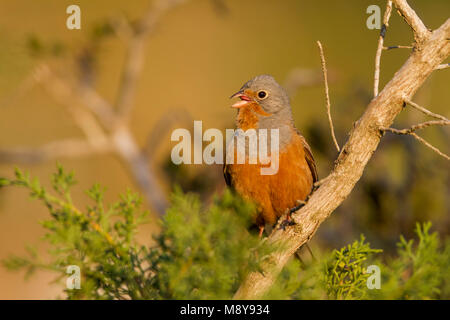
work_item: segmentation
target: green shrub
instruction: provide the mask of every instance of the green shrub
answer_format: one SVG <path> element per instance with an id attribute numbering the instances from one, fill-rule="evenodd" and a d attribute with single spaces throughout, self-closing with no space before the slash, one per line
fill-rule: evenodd
<path id="1" fill-rule="evenodd" d="M 35 248 L 28 248 L 29 256 L 25 257 L 14 256 L 2 262 L 10 270 L 26 270 L 27 277 L 39 268 L 56 271 L 56 280 L 65 285 L 67 265 L 77 265 L 81 271 L 81 289 L 65 290 L 68 299 L 230 299 L 247 272 L 257 270 L 260 261 L 276 248 L 269 247 L 254 234 L 248 232 L 254 207 L 228 191 L 213 200 L 206 208 L 195 194 L 184 194 L 177 188 L 171 197 L 171 206 L 161 220 L 161 230 L 153 239 L 155 244 L 150 247 L 138 243 L 135 236 L 140 225 L 146 222 L 147 212 L 141 210 L 141 198 L 136 194 L 128 192 L 115 203 L 106 206 L 103 199 L 104 189 L 97 185 L 85 192 L 93 203 L 82 211 L 71 200 L 70 189 L 75 183 L 73 174 L 65 172 L 59 165 L 57 171 L 52 177 L 52 194 L 44 189 L 36 179 L 30 179 L 29 175 L 17 170 L 14 179 L 0 178 L 0 186 L 19 186 L 28 189 L 32 198 L 40 200 L 49 210 L 50 218 L 41 223 L 46 230 L 44 240 L 50 244 L 50 260 L 43 261 Z M 430 233 L 431 223 L 417 224 L 418 244 L 401 237 L 398 246 L 398 256 L 386 258 L 379 255 L 382 250 L 372 249 L 362 235 L 360 240 L 339 250 L 315 253 L 319 258 L 303 263 L 293 258 L 284 269 L 265 298 L 284 299 L 450 299 L 449 271 L 450 253 L 450 241 L 441 242 L 436 233 Z M 373 263 L 381 269 L 381 289 L 367 289 L 367 281 L 371 275 L 366 269 Z"/>

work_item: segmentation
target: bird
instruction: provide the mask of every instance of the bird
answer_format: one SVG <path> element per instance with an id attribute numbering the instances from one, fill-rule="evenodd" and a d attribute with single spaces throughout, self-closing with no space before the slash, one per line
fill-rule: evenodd
<path id="1" fill-rule="evenodd" d="M 256 207 L 254 222 L 259 229 L 259 237 L 261 238 L 267 225 L 273 226 L 281 216 L 287 213 L 287 220 L 291 225 L 290 214 L 304 202 L 313 190 L 314 183 L 319 179 L 312 151 L 306 140 L 295 126 L 289 98 L 285 89 L 270 75 L 259 75 L 246 82 L 239 91 L 234 94 L 229 98 L 238 98 L 241 100 L 231 106 L 237 110 L 236 128 L 243 131 L 251 129 L 258 131 L 262 129 L 278 129 L 279 134 L 278 161 L 278 171 L 271 175 L 262 175 L 260 169 L 268 165 L 259 160 L 252 164 L 247 153 L 245 157 L 245 163 L 234 163 L 224 162 L 223 171 L 226 184 L 243 198 L 254 203 Z M 235 145 L 228 143 L 226 149 L 227 154 L 233 152 L 232 156 L 237 157 L 238 150 L 230 147 Z M 260 139 L 258 134 L 256 139 Z"/>

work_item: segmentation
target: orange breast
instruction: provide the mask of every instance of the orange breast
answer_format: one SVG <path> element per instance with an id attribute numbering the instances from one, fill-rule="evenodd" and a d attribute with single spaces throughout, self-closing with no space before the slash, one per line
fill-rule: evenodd
<path id="1" fill-rule="evenodd" d="M 274 224 L 280 216 L 284 214 L 287 210 L 297 205 L 295 200 L 303 200 L 308 196 L 311 191 L 313 183 L 313 178 L 305 157 L 305 153 L 301 139 L 296 132 L 293 132 L 291 143 L 285 148 L 280 151 L 279 158 L 279 169 L 277 173 L 273 175 L 261 175 L 260 167 L 265 165 L 259 164 L 227 164 L 227 170 L 231 177 L 233 186 L 243 197 L 255 202 L 258 207 L 258 213 L 256 217 L 256 223 L 262 227 L 265 223 Z"/>

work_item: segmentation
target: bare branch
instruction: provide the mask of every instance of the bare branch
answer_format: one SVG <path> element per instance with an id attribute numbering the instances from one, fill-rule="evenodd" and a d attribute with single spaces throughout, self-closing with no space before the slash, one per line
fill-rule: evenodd
<path id="1" fill-rule="evenodd" d="M 104 131 L 90 112 L 78 105 L 76 99 L 77 95 L 73 93 L 73 89 L 60 79 L 49 69 L 47 65 L 43 65 L 36 71 L 35 75 L 36 81 L 40 83 L 49 94 L 56 99 L 59 104 L 63 105 L 74 120 L 77 125 L 85 135 L 91 145 L 97 145 L 101 146 L 106 144 L 107 138 Z"/>
<path id="2" fill-rule="evenodd" d="M 184 109 L 179 108 L 179 109 L 169 111 L 160 119 L 157 122 L 153 127 L 148 137 L 143 153 L 146 157 L 151 158 L 151 154 L 157 150 L 160 145 L 162 141 L 162 137 L 168 134 L 173 126 L 177 123 L 181 123 L 192 124 L 192 117 L 188 111 Z"/>
<path id="3" fill-rule="evenodd" d="M 449 120 L 445 117 L 441 115 L 434 113 L 423 107 L 411 101 L 412 100 L 405 99 L 405 103 L 409 104 L 409 105 L 423 113 L 427 115 L 441 120 L 447 121 Z"/>
<path id="4" fill-rule="evenodd" d="M 117 124 L 116 116 L 110 106 L 95 90 L 88 86 L 76 87 L 53 73 L 47 65 L 43 65 L 35 72 L 34 77 L 59 104 L 64 105 L 75 122 L 80 128 L 87 138 L 87 141 L 73 139 L 60 142 L 51 143 L 39 148 L 31 148 L 27 147 L 1 150 L 0 157 L 0 162 L 12 162 L 35 163 L 57 158 L 77 157 L 108 152 L 112 152 L 125 162 L 136 182 L 148 201 L 159 214 L 163 214 L 167 206 L 167 197 L 160 187 L 155 175 L 147 163 L 147 157 L 140 151 L 136 142 L 126 126 Z M 93 114 L 112 132 L 107 134 L 99 124 Z M 87 109 L 83 108 L 81 104 L 86 105 Z"/>
<path id="5" fill-rule="evenodd" d="M 450 125 L 450 121 L 448 120 L 432 120 L 434 121 L 429 121 L 414 125 L 409 128 L 403 129 L 387 128 L 383 127 L 379 129 L 383 131 L 388 131 L 397 134 L 404 135 L 408 135 L 418 130 L 423 129 L 427 127 L 434 126 L 446 126 Z"/>
<path id="6" fill-rule="evenodd" d="M 436 70 L 440 70 L 445 69 L 450 67 L 450 63 L 446 63 L 448 64 L 442 64 L 437 67 Z"/>
<path id="7" fill-rule="evenodd" d="M 26 163 L 30 164 L 39 163 L 53 159 L 66 158 L 82 157 L 110 152 L 112 149 L 108 142 L 102 145 L 98 144 L 94 145 L 82 139 L 70 139 L 66 140 L 52 142 L 40 147 L 34 148 L 30 147 L 0 148 L 0 162 L 7 163 Z"/>
<path id="8" fill-rule="evenodd" d="M 411 133 L 412 136 L 417 140 L 422 143 L 429 148 L 441 156 L 448 160 L 450 160 L 450 156 L 447 155 L 443 153 L 437 148 L 432 145 L 421 137 L 419 136 L 415 133 Z"/>
<path id="9" fill-rule="evenodd" d="M 139 21 L 134 35 L 131 39 L 128 45 L 126 59 L 124 65 L 121 82 L 119 88 L 119 92 L 116 104 L 116 109 L 122 121 L 126 122 L 127 121 L 134 102 L 134 98 L 138 80 L 143 65 L 145 50 L 145 45 L 147 37 L 154 29 L 160 18 L 168 11 L 176 5 L 184 1 L 182 0 L 158 0 L 150 9 L 143 19 Z"/>
<path id="10" fill-rule="evenodd" d="M 385 132 L 389 132 L 400 135 L 409 135 L 413 137 L 420 142 L 441 156 L 448 160 L 450 160 L 450 156 L 447 155 L 442 152 L 437 148 L 432 145 L 424 139 L 416 134 L 412 128 L 399 130 L 400 129 L 388 128 L 381 128 L 379 129 Z M 448 121 L 447 123 L 442 125 L 448 125 L 450 124 Z"/>
<path id="11" fill-rule="evenodd" d="M 321 70 L 316 69 L 295 68 L 289 72 L 282 86 L 287 90 L 289 96 L 292 97 L 299 88 L 307 87 L 316 86 L 323 83 L 323 76 Z M 329 81 L 333 82 L 334 77 L 332 72 L 330 72 L 329 77 Z"/>
<path id="12" fill-rule="evenodd" d="M 450 33 L 450 18 L 441 27 L 432 32 L 428 32 L 421 22 L 417 22 L 417 16 L 411 14 L 410 9 L 406 2 L 402 0 L 393 0 L 418 35 L 422 36 L 421 41 L 416 43 L 416 48 L 404 64 L 376 97 L 370 102 L 362 116 L 351 131 L 347 142 L 342 149 L 329 178 L 311 195 L 306 205 L 291 216 L 296 224 L 288 228 L 274 230 L 267 239 L 268 243 L 277 245 L 280 249 L 268 255 L 260 266 L 259 271 L 249 273 L 234 296 L 235 299 L 254 299 L 261 298 L 271 287 L 281 270 L 298 248 L 311 239 L 319 226 L 348 196 L 363 173 L 365 167 L 378 146 L 381 138 L 379 127 L 390 127 L 393 121 L 403 108 L 404 101 L 410 99 L 439 64 L 450 56 L 450 44 L 448 40 Z"/>
<path id="13" fill-rule="evenodd" d="M 434 121 L 429 121 L 415 125 L 411 126 L 410 128 L 404 129 L 398 129 L 387 127 L 389 128 L 383 127 L 379 129 L 384 132 L 389 132 L 400 135 L 411 135 L 417 140 L 422 143 L 435 152 L 450 161 L 450 157 L 443 153 L 437 148 L 433 146 L 428 142 L 421 137 L 416 134 L 415 131 L 428 127 L 433 126 L 445 126 L 450 125 L 450 120 L 432 120 Z"/>
<path id="14" fill-rule="evenodd" d="M 375 98 L 378 94 L 379 85 L 380 69 L 381 54 L 382 54 L 384 40 L 389 21 L 392 9 L 392 1 L 388 0 L 386 6 L 386 8 L 383 19 L 383 24 L 381 28 L 375 59 L 375 63 L 374 84 L 374 96 Z"/>
<path id="15" fill-rule="evenodd" d="M 151 167 L 149 166 L 147 158 L 143 152 L 139 148 L 135 140 L 127 126 L 122 126 L 113 133 L 111 138 L 115 149 L 120 158 L 127 165 L 139 187 L 149 202 L 160 215 L 164 214 L 168 204 L 167 198 L 164 192 L 160 186 L 155 174 Z"/>
<path id="16" fill-rule="evenodd" d="M 418 16 L 414 10 L 410 7 L 406 0 L 393 0 L 398 12 L 403 18 L 413 31 L 414 36 L 416 43 L 419 43 L 425 39 L 430 33 L 422 21 Z"/>
<path id="17" fill-rule="evenodd" d="M 319 40 L 318 42 L 317 40 L 317 44 L 319 48 L 321 60 L 323 76 L 325 86 L 326 104 L 328 120 L 333 141 L 335 145 L 338 152 L 340 151 L 340 148 L 336 138 L 335 135 L 333 123 L 331 115 L 331 110 L 329 94 L 327 75 L 327 72 L 326 63 L 323 51 L 322 45 Z"/>
<path id="18" fill-rule="evenodd" d="M 119 121 L 117 116 L 114 112 L 113 108 L 109 102 L 108 102 L 101 96 L 92 87 L 88 86 L 84 86 L 82 87 L 78 87 L 76 91 L 81 102 L 94 113 L 105 128 L 112 130 L 118 125 Z"/>
<path id="19" fill-rule="evenodd" d="M 393 46 L 383 47 L 383 50 L 401 49 L 413 49 L 413 46 L 408 46 L 396 45 L 398 46 Z"/>

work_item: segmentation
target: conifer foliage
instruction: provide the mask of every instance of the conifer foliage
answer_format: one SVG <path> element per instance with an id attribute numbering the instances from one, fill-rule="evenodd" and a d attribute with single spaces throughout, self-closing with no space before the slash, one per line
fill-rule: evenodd
<path id="1" fill-rule="evenodd" d="M 26 270 L 26 277 L 40 269 L 53 270 L 68 299 L 230 299 L 247 272 L 255 270 L 268 254 L 278 248 L 269 246 L 248 230 L 251 225 L 251 215 L 255 208 L 227 190 L 220 196 L 216 196 L 210 205 L 204 205 L 195 194 L 185 194 L 177 187 L 171 197 L 171 206 L 160 221 L 160 232 L 154 236 L 152 245 L 143 245 L 136 240 L 138 227 L 148 222 L 148 213 L 142 209 L 142 201 L 138 194 L 128 191 L 112 204 L 105 204 L 104 195 L 105 189 L 97 184 L 85 192 L 92 204 L 81 210 L 72 200 L 70 190 L 76 183 L 73 173 L 67 173 L 60 165 L 52 176 L 52 191 L 46 190 L 37 179 L 31 179 L 28 174 L 16 169 L 14 179 L 0 178 L 0 187 L 22 187 L 27 189 L 33 199 L 37 199 L 45 205 L 51 215 L 42 224 L 46 231 L 44 239 L 50 246 L 48 258 L 43 260 L 36 248 L 28 247 L 28 257 L 13 256 L 3 261 L 3 265 L 12 270 Z M 417 241 L 400 238 L 398 245 L 398 254 L 394 257 L 385 257 L 380 250 L 371 248 L 363 237 L 340 250 L 314 252 L 316 257 L 305 262 L 294 259 L 287 265 L 265 298 L 280 299 L 450 299 L 450 240 L 441 241 L 436 233 L 430 233 L 431 223 L 423 223 L 416 226 Z M 66 289 L 67 266 L 79 266 L 81 273 L 81 289 Z M 367 284 L 372 274 L 367 270 L 371 264 L 380 268 L 380 289 L 369 289 Z"/>

